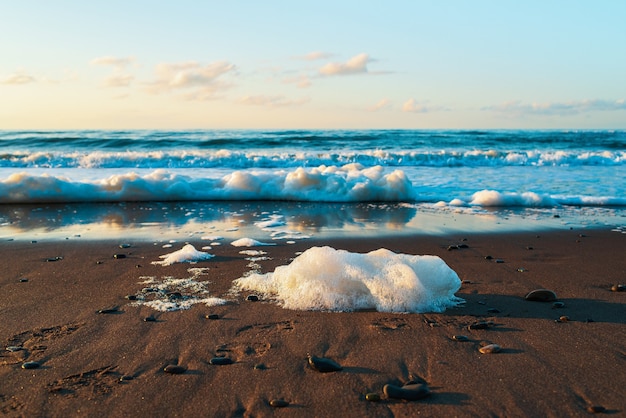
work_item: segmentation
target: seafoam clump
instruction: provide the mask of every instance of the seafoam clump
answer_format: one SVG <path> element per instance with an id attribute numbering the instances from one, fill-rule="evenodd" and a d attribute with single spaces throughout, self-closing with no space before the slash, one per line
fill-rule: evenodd
<path id="1" fill-rule="evenodd" d="M 271 246 L 276 244 L 272 243 L 265 243 L 255 240 L 251 238 L 242 238 L 231 242 L 232 247 L 233 246 L 238 247 L 246 247 L 267 246 Z"/>
<path id="2" fill-rule="evenodd" d="M 152 264 L 157 265 L 168 266 L 176 263 L 191 262 L 196 262 L 209 259 L 215 256 L 206 252 L 198 251 L 192 244 L 187 244 L 181 249 L 172 253 L 167 254 L 159 256 L 164 260 L 158 261 L 153 261 Z"/>
<path id="3" fill-rule="evenodd" d="M 312 247 L 297 257 L 289 265 L 277 267 L 274 272 L 263 274 L 253 273 L 233 281 L 233 291 L 253 291 L 274 299 L 286 309 L 308 310 L 350 311 L 364 309 L 375 309 L 382 312 L 441 312 L 464 301 L 454 295 L 462 285 L 458 275 L 437 256 L 397 254 L 386 249 L 380 249 L 366 254 L 354 253 L 329 247 Z"/>

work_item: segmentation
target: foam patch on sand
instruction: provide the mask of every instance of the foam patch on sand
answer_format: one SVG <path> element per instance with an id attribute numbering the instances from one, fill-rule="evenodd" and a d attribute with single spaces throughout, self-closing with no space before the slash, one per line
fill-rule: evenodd
<path id="1" fill-rule="evenodd" d="M 386 249 L 381 249 L 365 254 L 353 253 L 328 247 L 312 247 L 297 257 L 289 265 L 277 267 L 274 272 L 263 274 L 253 273 L 234 281 L 233 291 L 253 291 L 275 299 L 283 308 L 299 310 L 351 311 L 365 309 L 375 309 L 382 312 L 441 312 L 448 308 L 464 302 L 454 294 L 462 287 L 458 275 L 438 256 L 397 254 Z"/>
<path id="2" fill-rule="evenodd" d="M 158 256 L 164 260 L 160 261 L 154 261 L 150 264 L 168 266 L 176 263 L 191 262 L 195 262 L 209 259 L 215 256 L 205 252 L 199 251 L 191 244 L 187 244 L 181 249 L 172 253 Z"/>
<path id="3" fill-rule="evenodd" d="M 276 245 L 273 243 L 265 243 L 255 240 L 251 238 L 242 238 L 231 242 L 232 247 L 233 246 L 238 247 L 250 247 L 263 246 L 267 246 Z"/>
<path id="4" fill-rule="evenodd" d="M 136 301 L 131 304 L 135 306 L 145 305 L 158 311 L 167 312 L 190 309 L 194 304 L 203 304 L 209 306 L 216 306 L 225 304 L 227 300 L 209 296 L 209 292 L 207 288 L 209 281 L 200 281 L 199 277 L 208 275 L 208 269 L 204 268 L 193 268 L 188 270 L 192 277 L 178 279 L 173 277 L 163 277 L 160 281 L 153 277 L 142 277 L 140 284 L 148 285 L 135 294 Z"/>

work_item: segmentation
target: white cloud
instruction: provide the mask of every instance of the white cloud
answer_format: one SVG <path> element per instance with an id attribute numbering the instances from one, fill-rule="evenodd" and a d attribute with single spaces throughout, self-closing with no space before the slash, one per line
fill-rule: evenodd
<path id="1" fill-rule="evenodd" d="M 319 73 L 326 76 L 341 75 L 349 75 L 353 74 L 368 73 L 367 64 L 373 61 L 367 53 L 361 53 L 351 58 L 347 61 L 343 63 L 332 62 L 325 65 L 319 69 Z"/>
<path id="2" fill-rule="evenodd" d="M 512 101 L 503 103 L 499 105 L 485 107 L 482 110 L 494 111 L 507 114 L 516 115 L 529 115 L 550 116 L 554 115 L 558 116 L 573 115 L 583 113 L 603 111 L 611 111 L 626 110 L 626 103 L 624 99 L 612 101 L 595 99 L 597 100 L 586 100 L 563 102 L 551 102 L 526 104 L 520 101 Z"/>
<path id="3" fill-rule="evenodd" d="M 260 106 L 269 107 L 278 107 L 299 106 L 304 104 L 310 101 L 310 98 L 305 98 L 296 100 L 292 100 L 288 99 L 281 95 L 275 96 L 258 95 L 254 96 L 245 96 L 239 99 L 238 103 L 246 105 Z"/>
<path id="4" fill-rule="evenodd" d="M 32 83 L 37 81 L 35 77 L 22 71 L 19 71 L 8 76 L 0 80 L 0 84 L 13 85 L 22 85 Z"/>
<path id="5" fill-rule="evenodd" d="M 93 59 L 90 63 L 93 65 L 107 66 L 111 66 L 117 68 L 123 68 L 135 62 L 135 57 L 122 57 L 106 56 L 98 57 Z"/>
<path id="6" fill-rule="evenodd" d="M 131 84 L 134 79 L 134 76 L 127 74 L 115 74 L 110 76 L 105 79 L 103 83 L 105 87 L 127 87 Z"/>
<path id="7" fill-rule="evenodd" d="M 377 111 L 391 108 L 392 105 L 390 100 L 386 98 L 384 98 L 374 105 L 369 107 L 368 110 L 373 111 Z"/>
<path id="8" fill-rule="evenodd" d="M 291 77 L 287 77 L 283 78 L 282 82 L 285 84 L 294 84 L 299 88 L 307 88 L 311 86 L 312 84 L 310 77 L 306 75 L 298 75 L 300 76 Z"/>
<path id="9" fill-rule="evenodd" d="M 419 102 L 412 98 L 404 103 L 402 107 L 402 112 L 415 113 L 426 113 L 440 111 L 448 111 L 452 109 L 442 106 L 428 104 L 427 102 Z"/>
<path id="10" fill-rule="evenodd" d="M 300 56 L 294 58 L 308 61 L 312 61 L 331 58 L 334 54 L 318 51 L 314 51 L 301 56 Z"/>
<path id="11" fill-rule="evenodd" d="M 189 99 L 198 100 L 206 100 L 212 98 L 217 92 L 230 86 L 222 77 L 233 71 L 237 68 L 233 64 L 223 61 L 216 62 L 206 65 L 202 65 L 198 62 L 190 61 L 191 62 L 173 63 L 162 63 L 157 65 L 155 69 L 155 79 L 147 84 L 149 92 L 156 94 L 173 91 L 186 91 L 185 97 Z"/>

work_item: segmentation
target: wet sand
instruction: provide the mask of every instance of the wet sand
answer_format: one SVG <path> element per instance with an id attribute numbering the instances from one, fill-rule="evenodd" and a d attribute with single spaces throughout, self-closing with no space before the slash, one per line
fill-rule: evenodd
<path id="1" fill-rule="evenodd" d="M 196 264 L 152 265 L 160 256 L 182 247 L 182 242 L 167 250 L 151 242 L 130 242 L 131 248 L 119 248 L 120 241 L 63 240 L 48 242 L 12 241 L 0 243 L 3 261 L 0 277 L 0 342 L 0 412 L 8 416 L 290 416 L 294 417 L 525 416 L 589 416 L 588 408 L 595 405 L 611 416 L 626 416 L 626 324 L 626 292 L 611 291 L 611 286 L 626 283 L 626 234 L 606 229 L 513 234 L 395 237 L 375 239 L 307 240 L 261 248 L 272 260 L 258 261 L 262 272 L 273 271 L 276 266 L 288 264 L 297 252 L 318 244 L 364 253 L 383 247 L 399 253 L 439 255 L 465 281 L 457 295 L 467 300 L 465 305 L 442 313 L 402 314 L 375 312 L 330 313 L 285 310 L 267 301 L 246 301 L 247 294 L 229 295 L 232 280 L 250 271 L 249 260 L 227 241 L 209 251 L 216 257 Z M 210 307 L 199 304 L 185 311 L 158 312 L 146 306 L 134 306 L 125 297 L 141 291 L 145 278 L 190 278 L 189 268 L 208 267 L 209 296 L 228 298 L 226 305 Z M 417 401 L 390 399 L 383 395 L 384 384 L 401 385 L 412 379 L 426 381 L 432 395 Z M 308 367 L 307 354 L 330 358 L 344 367 L 340 372 L 321 373 Z M 555 308 L 552 302 L 529 302 L 523 296 L 538 287 L 553 290 L 564 307 Z M 495 354 L 480 354 L 480 346 L 496 343 L 503 349 Z M 184 373 L 176 375 L 162 372 L 169 363 L 184 366 Z M 212 365 L 211 358 L 230 357 L 232 365 Z M 477 321 L 487 321 L 487 329 L 467 329 Z M 20 367 L 27 361 L 36 361 L 41 366 L 33 370 Z M 281 408 L 270 406 L 270 400 L 284 400 L 289 404 Z M 368 393 L 380 394 L 380 402 L 365 400 Z M 208 242 L 191 240 L 198 250 Z M 455 341 L 454 335 L 465 335 L 469 341 Z M 468 248 L 448 249 L 462 243 Z M 143 321 L 152 314 L 156 321 Z M 5 347 L 22 347 L 16 352 Z"/>

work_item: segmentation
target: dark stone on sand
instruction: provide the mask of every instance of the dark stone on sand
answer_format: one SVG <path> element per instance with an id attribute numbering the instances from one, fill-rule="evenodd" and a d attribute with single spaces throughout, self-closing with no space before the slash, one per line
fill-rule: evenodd
<path id="1" fill-rule="evenodd" d="M 212 365 L 228 365 L 233 364 L 233 360 L 227 357 L 215 357 L 211 359 L 210 359 L 209 363 Z"/>
<path id="2" fill-rule="evenodd" d="M 21 283 L 29 282 L 28 281 L 28 279 L 26 278 L 22 278 L 18 281 Z"/>
<path id="3" fill-rule="evenodd" d="M 134 377 L 129 375 L 124 375 L 120 377 L 120 382 L 129 381 L 134 379 Z"/>
<path id="4" fill-rule="evenodd" d="M 246 299 L 248 301 L 253 301 L 251 302 L 259 301 L 259 297 L 256 295 L 248 295 Z"/>
<path id="5" fill-rule="evenodd" d="M 180 292 L 174 291 L 172 292 L 170 292 L 166 293 L 166 296 L 170 299 L 179 299 L 183 298 L 182 294 Z"/>
<path id="6" fill-rule="evenodd" d="M 488 255 L 484 257 L 486 260 L 491 260 L 494 258 L 490 255 Z"/>
<path id="7" fill-rule="evenodd" d="M 622 284 L 616 284 L 611 287 L 611 291 L 616 292 L 622 292 L 626 291 L 626 285 Z"/>
<path id="8" fill-rule="evenodd" d="M 497 344 L 489 344 L 479 348 L 479 352 L 483 354 L 491 354 L 496 353 L 501 351 L 501 347 Z"/>
<path id="9" fill-rule="evenodd" d="M 269 405 L 273 407 L 280 408 L 289 406 L 289 402 L 286 401 L 281 399 L 272 399 L 269 403 Z"/>
<path id="10" fill-rule="evenodd" d="M 125 243 L 121 244 L 118 246 L 123 249 L 128 248 L 132 247 L 131 246 L 131 244 Z"/>
<path id="11" fill-rule="evenodd" d="M 308 355 L 308 364 L 312 369 L 322 373 L 340 371 L 343 369 L 341 365 L 331 359 L 312 356 Z"/>
<path id="12" fill-rule="evenodd" d="M 265 364 L 261 363 L 257 364 L 255 364 L 254 367 L 255 370 L 266 370 L 267 368 L 267 366 Z"/>
<path id="13" fill-rule="evenodd" d="M 125 299 L 133 301 L 137 300 L 137 296 L 135 295 L 128 295 L 124 297 L 126 298 Z"/>
<path id="14" fill-rule="evenodd" d="M 48 262 L 55 262 L 63 259 L 63 257 L 58 256 L 56 257 L 47 258 L 45 261 Z"/>
<path id="15" fill-rule="evenodd" d="M 532 250 L 535 249 L 531 246 L 527 246 L 526 249 L 528 250 Z"/>
<path id="16" fill-rule="evenodd" d="M 529 301 L 547 302 L 551 302 L 557 300 L 557 296 L 555 292 L 551 290 L 545 289 L 537 289 L 532 291 L 525 296 L 525 299 Z"/>
<path id="17" fill-rule="evenodd" d="M 395 385 L 390 384 L 386 384 L 383 388 L 383 392 L 388 398 L 401 399 L 411 401 L 423 399 L 430 395 L 430 390 L 426 384 L 415 383 L 411 383 L 400 387 Z"/>
<path id="18" fill-rule="evenodd" d="M 99 265 L 103 264 L 103 262 L 101 261 L 96 261 L 96 264 Z"/>
<path id="19" fill-rule="evenodd" d="M 500 259 L 496 259 L 495 262 L 498 263 L 504 263 L 504 260 Z"/>
<path id="20" fill-rule="evenodd" d="M 473 282 L 469 280 L 462 280 L 461 283 L 464 284 L 472 284 Z"/>
<path id="21" fill-rule="evenodd" d="M 121 259 L 126 258 L 126 255 L 124 254 L 115 254 L 114 253 L 113 258 L 117 259 Z"/>
<path id="22" fill-rule="evenodd" d="M 107 308 L 101 309 L 96 312 L 99 314 L 110 314 L 119 312 L 118 308 L 116 307 L 110 307 L 112 308 Z"/>
<path id="23" fill-rule="evenodd" d="M 30 361 L 23 363 L 21 367 L 24 369 L 35 369 L 40 367 L 40 363 L 35 361 Z"/>
<path id="24" fill-rule="evenodd" d="M 456 246 L 460 249 L 465 249 L 470 247 L 466 244 L 460 244 Z"/>
<path id="25" fill-rule="evenodd" d="M 152 315 L 149 316 L 144 318 L 144 322 L 155 322 L 158 320 Z"/>
<path id="26" fill-rule="evenodd" d="M 205 316 L 206 319 L 215 320 L 219 319 L 219 315 L 217 314 L 209 314 Z"/>
<path id="27" fill-rule="evenodd" d="M 485 321 L 479 321 L 469 325 L 468 328 L 470 330 L 480 330 L 487 329 L 490 327 L 490 323 Z"/>
<path id="28" fill-rule="evenodd" d="M 171 364 L 166 366 L 163 370 L 165 373 L 172 374 L 181 374 L 185 373 L 186 369 L 185 367 Z"/>
<path id="29" fill-rule="evenodd" d="M 454 335 L 452 338 L 457 341 L 461 342 L 465 342 L 469 341 L 469 338 L 467 336 L 463 335 Z"/>
<path id="30" fill-rule="evenodd" d="M 602 413 L 606 412 L 606 408 L 602 406 L 598 405 L 593 405 L 586 408 L 589 413 Z"/>
<path id="31" fill-rule="evenodd" d="M 447 249 L 448 251 L 457 250 L 459 249 L 459 246 L 457 245 L 451 245 L 447 247 Z"/>
<path id="32" fill-rule="evenodd" d="M 367 401 L 374 402 L 379 402 L 381 399 L 380 395 L 377 393 L 368 393 L 364 396 Z"/>

